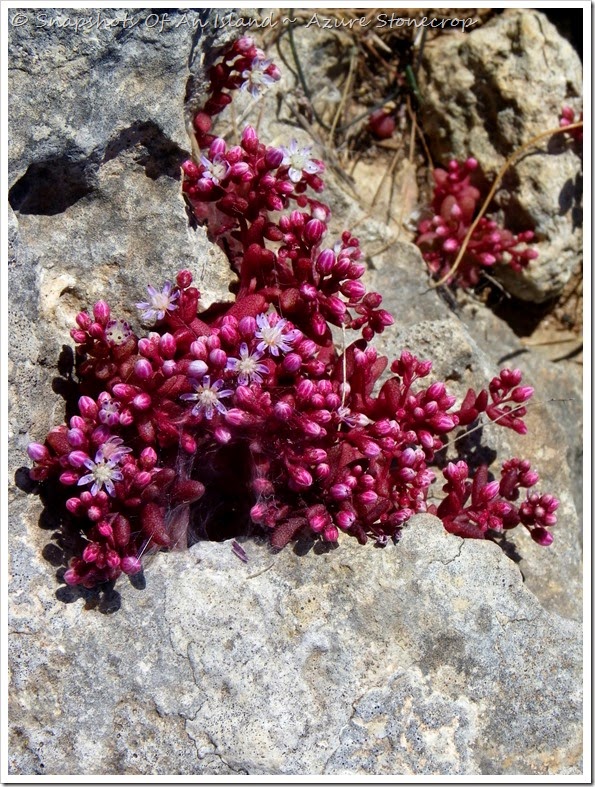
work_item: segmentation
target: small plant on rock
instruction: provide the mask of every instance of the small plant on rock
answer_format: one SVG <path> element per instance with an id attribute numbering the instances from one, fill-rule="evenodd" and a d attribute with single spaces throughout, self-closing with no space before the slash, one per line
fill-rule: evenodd
<path id="1" fill-rule="evenodd" d="M 417 512 L 437 512 L 450 532 L 466 537 L 489 538 L 518 525 L 526 527 L 538 544 L 550 544 L 557 502 L 551 495 L 521 494 L 539 480 L 527 462 L 514 458 L 504 464 L 500 481 L 489 481 L 487 468 L 481 468 L 472 479 L 463 460 L 445 468 L 446 497 L 437 508 L 427 502 L 437 456 L 455 429 L 472 424 L 481 415 L 523 435 L 525 407 L 534 390 L 522 384 L 519 370 L 503 370 L 484 391 L 469 391 L 459 408 L 443 382 L 427 383 L 432 364 L 404 351 L 390 365 L 391 376 L 379 383 L 390 362 L 370 342 L 394 321 L 382 307 L 381 294 L 366 291 L 360 242 L 346 229 L 337 240 L 329 239 L 330 208 L 318 199 L 323 189 L 324 163 L 290 139 L 284 147 L 268 147 L 248 125 L 236 146 L 213 134 L 213 120 L 232 100 L 234 90 L 245 89 L 256 95 L 280 74 L 248 37 L 231 44 L 211 70 L 209 96 L 194 120 L 199 156 L 183 163 L 183 190 L 196 216 L 226 251 L 239 280 L 235 303 L 200 311 L 200 293 L 185 269 L 159 287 L 149 286 L 146 300 L 137 304 L 142 320 L 153 323 L 152 330 L 141 338 L 101 300 L 90 314 L 80 312 L 73 333 L 80 390 L 78 413 L 27 449 L 35 464 L 30 476 L 42 482 L 52 478 L 71 492 L 65 506 L 76 522 L 81 546 L 65 574 L 66 583 L 90 586 L 140 571 L 143 553 L 186 545 L 201 527 L 215 519 L 214 538 L 239 532 L 224 530 L 227 516 L 250 524 L 253 531 L 269 534 L 272 545 L 279 548 L 303 534 L 333 544 L 342 532 L 364 544 L 370 539 L 380 545 L 397 540 L 408 519 Z M 338 351 L 330 327 L 355 332 L 356 339 Z"/>

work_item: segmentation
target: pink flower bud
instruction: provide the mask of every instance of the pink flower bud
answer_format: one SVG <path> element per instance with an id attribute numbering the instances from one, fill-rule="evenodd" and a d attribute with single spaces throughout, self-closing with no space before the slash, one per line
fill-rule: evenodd
<path id="1" fill-rule="evenodd" d="M 443 250 L 448 253 L 453 253 L 459 250 L 459 243 L 456 239 L 451 237 L 446 239 L 442 245 Z"/>
<path id="2" fill-rule="evenodd" d="M 95 304 L 93 308 L 93 312 L 95 320 L 103 326 L 105 326 L 109 319 L 110 315 L 110 307 L 105 301 L 101 300 Z"/>
<path id="3" fill-rule="evenodd" d="M 356 518 L 354 513 L 350 511 L 339 511 L 335 516 L 335 522 L 340 528 L 344 530 L 348 530 L 353 524 Z"/>
<path id="4" fill-rule="evenodd" d="M 29 456 L 33 461 L 38 462 L 42 462 L 49 459 L 50 455 L 48 449 L 44 445 L 37 443 L 30 443 L 27 448 L 27 452 Z"/>
<path id="5" fill-rule="evenodd" d="M 302 358 L 296 353 L 290 353 L 283 358 L 282 366 L 283 370 L 291 374 L 295 374 L 300 368 L 302 363 Z"/>
<path id="6" fill-rule="evenodd" d="M 498 481 L 492 481 L 484 486 L 479 493 L 480 500 L 484 503 L 486 503 L 496 497 L 499 492 L 500 482 Z"/>
<path id="7" fill-rule="evenodd" d="M 512 400 L 516 403 L 523 403 L 527 401 L 531 398 L 534 392 L 534 388 L 527 386 L 515 388 L 512 392 L 511 395 Z"/>
<path id="8" fill-rule="evenodd" d="M 78 326 L 85 331 L 90 327 L 92 320 L 86 312 L 79 312 L 76 316 L 75 320 Z"/>
<path id="9" fill-rule="evenodd" d="M 318 219 L 311 219 L 306 225 L 303 232 L 304 241 L 308 244 L 313 246 L 319 243 L 326 231 L 326 225 Z"/>
<path id="10" fill-rule="evenodd" d="M 141 561 L 137 558 L 133 556 L 127 556 L 122 559 L 121 564 L 122 571 L 128 575 L 133 575 L 139 573 L 142 569 L 142 565 Z"/>
<path id="11" fill-rule="evenodd" d="M 152 366 L 150 362 L 144 358 L 136 360 L 134 367 L 134 371 L 137 377 L 142 380 L 148 380 L 152 376 L 153 370 Z"/>
<path id="12" fill-rule="evenodd" d="M 65 471 L 60 475 L 59 479 L 62 484 L 67 485 L 73 485 L 77 484 L 79 479 L 79 475 L 73 471 Z"/>
<path id="13" fill-rule="evenodd" d="M 275 169 L 279 167 L 284 157 L 283 153 L 280 149 L 274 148 L 268 148 L 265 155 L 265 163 L 269 169 Z"/>
<path id="14" fill-rule="evenodd" d="M 542 527 L 537 527 L 530 530 L 532 539 L 537 543 L 542 546 L 547 546 L 551 545 L 554 539 L 553 535 Z"/>
<path id="15" fill-rule="evenodd" d="M 68 456 L 68 460 L 71 466 L 78 468 L 82 467 L 86 461 L 90 458 L 86 452 L 76 450 L 71 452 Z"/>
<path id="16" fill-rule="evenodd" d="M 224 139 L 217 137 L 211 142 L 209 149 L 209 156 L 212 161 L 216 156 L 220 156 L 224 155 L 227 149 L 227 146 Z"/>
<path id="17" fill-rule="evenodd" d="M 89 396 L 83 396 L 79 398 L 78 404 L 80 413 L 83 417 L 91 420 L 95 420 L 98 413 L 98 409 L 96 403 Z"/>
<path id="18" fill-rule="evenodd" d="M 65 504 L 68 511 L 74 515 L 78 516 L 82 515 L 83 511 L 83 506 L 79 498 L 74 497 L 68 499 Z"/>
<path id="19" fill-rule="evenodd" d="M 173 376 L 176 372 L 177 368 L 177 363 L 173 360 L 167 360 L 162 364 L 161 370 L 165 377 L 169 377 Z"/>
<path id="20" fill-rule="evenodd" d="M 275 416 L 282 421 L 286 421 L 290 419 L 293 412 L 293 409 L 290 404 L 284 401 L 280 401 L 275 404 L 274 409 Z"/>
<path id="21" fill-rule="evenodd" d="M 309 379 L 302 379 L 296 388 L 296 396 L 301 399 L 306 401 L 311 398 L 315 391 L 315 385 L 313 381 Z"/>
<path id="22" fill-rule="evenodd" d="M 350 280 L 343 283 L 340 288 L 343 295 L 353 300 L 358 300 L 362 298 L 366 291 L 365 287 L 360 281 Z"/>
<path id="23" fill-rule="evenodd" d="M 239 179 L 243 179 L 247 177 L 249 179 L 253 178 L 253 174 L 248 163 L 244 161 L 240 161 L 232 165 L 230 169 L 229 174 L 231 178 Z"/>
<path id="24" fill-rule="evenodd" d="M 190 435 L 185 433 L 181 435 L 180 442 L 180 446 L 184 452 L 190 455 L 195 454 L 197 450 L 197 444 L 195 439 Z"/>
<path id="25" fill-rule="evenodd" d="M 135 480 L 135 484 L 140 487 L 147 486 L 151 482 L 152 478 L 152 474 L 147 471 L 142 471 L 136 474 Z"/>
<path id="26" fill-rule="evenodd" d="M 150 470 L 154 468 L 157 462 L 157 455 L 155 450 L 151 447 L 146 447 L 140 454 L 139 462 L 142 467 L 147 470 Z"/>
<path id="27" fill-rule="evenodd" d="M 329 477 L 331 472 L 330 467 L 327 463 L 320 463 L 315 467 L 314 472 L 315 475 L 318 480 L 323 480 Z"/>
<path id="28" fill-rule="evenodd" d="M 182 163 L 182 169 L 185 176 L 193 180 L 199 178 L 200 170 L 193 160 L 187 160 Z"/>
<path id="29" fill-rule="evenodd" d="M 155 349 L 153 343 L 147 338 L 140 338 L 138 345 L 138 349 L 140 354 L 148 358 L 152 358 L 155 353 Z"/>
<path id="30" fill-rule="evenodd" d="M 318 256 L 316 262 L 316 270 L 322 275 L 329 275 L 332 271 L 335 264 L 335 253 L 330 249 L 324 249 Z"/>
<path id="31" fill-rule="evenodd" d="M 68 569 L 64 574 L 63 578 L 66 584 L 73 586 L 79 583 L 80 577 L 74 569 Z"/>
<path id="32" fill-rule="evenodd" d="M 305 419 L 301 425 L 304 432 L 307 436 L 315 438 L 321 436 L 323 431 L 319 424 L 309 419 Z"/>
<path id="33" fill-rule="evenodd" d="M 176 350 L 176 341 L 173 335 L 169 333 L 164 333 L 161 337 L 159 341 L 159 348 L 162 356 L 166 359 L 170 359 L 174 357 Z"/>
<path id="34" fill-rule="evenodd" d="M 332 315 L 337 319 L 342 320 L 345 314 L 347 309 L 345 303 L 341 299 L 336 296 L 330 296 L 327 301 L 327 306 Z M 315 314 L 313 317 L 320 316 Z M 326 330 L 326 323 L 325 328 Z"/>
<path id="35" fill-rule="evenodd" d="M 250 416 L 242 410 L 237 408 L 230 408 L 225 414 L 225 419 L 230 425 L 238 427 L 242 426 L 247 425 L 251 422 Z"/>
<path id="36" fill-rule="evenodd" d="M 333 525 L 327 525 L 322 535 L 324 541 L 331 542 L 336 542 L 338 539 L 338 534 L 339 536 L 338 529 Z"/>
<path id="37" fill-rule="evenodd" d="M 248 125 L 244 129 L 241 139 L 241 144 L 244 149 L 248 152 L 255 152 L 258 146 L 259 142 L 258 137 L 254 128 Z"/>
<path id="38" fill-rule="evenodd" d="M 250 512 L 250 516 L 252 521 L 257 524 L 263 524 L 266 514 L 266 506 L 261 503 L 257 503 L 251 508 Z"/>
<path id="39" fill-rule="evenodd" d="M 339 483 L 334 485 L 330 488 L 329 493 L 332 498 L 336 500 L 343 500 L 348 499 L 351 495 L 351 491 L 350 487 L 345 484 Z"/>
<path id="40" fill-rule="evenodd" d="M 373 441 L 369 440 L 370 441 L 366 441 L 362 449 L 364 454 L 368 458 L 375 458 L 381 454 L 381 449 L 379 445 Z"/>
<path id="41" fill-rule="evenodd" d="M 232 438 L 232 434 L 229 430 L 222 426 L 219 426 L 215 429 L 214 434 L 215 440 L 220 444 L 224 445 L 230 442 Z"/>
<path id="42" fill-rule="evenodd" d="M 82 555 L 83 560 L 88 563 L 92 563 L 96 561 L 101 552 L 100 546 L 96 543 L 90 543 L 84 548 Z"/>
<path id="43" fill-rule="evenodd" d="M 372 505 L 378 500 L 378 496 L 376 492 L 370 489 L 358 495 L 358 500 L 364 505 Z"/>
<path id="44" fill-rule="evenodd" d="M 134 397 L 131 403 L 133 408 L 137 410 L 142 411 L 148 410 L 151 406 L 152 402 L 150 395 L 146 393 L 141 393 Z"/>
<path id="45" fill-rule="evenodd" d="M 227 354 L 221 348 L 216 348 L 210 351 L 209 358 L 209 362 L 216 368 L 223 368 L 227 363 Z"/>
<path id="46" fill-rule="evenodd" d="M 293 466 L 289 468 L 289 473 L 292 479 L 298 486 L 306 488 L 312 485 L 313 481 L 312 475 L 303 467 L 297 467 Z"/>
<path id="47" fill-rule="evenodd" d="M 190 363 L 188 367 L 188 374 L 193 377 L 202 378 L 208 371 L 208 366 L 204 361 L 200 360 L 195 360 Z"/>
<path id="48" fill-rule="evenodd" d="M 119 421 L 122 426 L 129 426 L 134 422 L 134 418 L 130 410 L 126 409 L 126 410 L 122 411 L 120 415 Z"/>
<path id="49" fill-rule="evenodd" d="M 80 344 L 84 344 L 87 339 L 87 334 L 85 331 L 74 329 L 70 330 L 70 334 L 75 343 Z"/>
<path id="50" fill-rule="evenodd" d="M 255 318 L 251 316 L 248 316 L 241 318 L 238 324 L 238 330 L 242 338 L 252 338 L 257 330 L 257 326 Z"/>

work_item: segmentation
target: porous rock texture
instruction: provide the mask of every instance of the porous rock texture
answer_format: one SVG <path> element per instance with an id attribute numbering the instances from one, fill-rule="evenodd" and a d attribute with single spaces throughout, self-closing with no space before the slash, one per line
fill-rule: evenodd
<path id="1" fill-rule="evenodd" d="M 406 347 L 435 362 L 435 370 L 462 396 L 470 383 L 485 384 L 511 354 L 543 399 L 568 398 L 570 405 L 545 402 L 527 418 L 532 436 L 524 438 L 488 426 L 482 437 L 498 452 L 484 454 L 494 466 L 513 454 L 527 456 L 562 502 L 554 545 L 545 550 L 519 535 L 505 552 L 492 543 L 461 540 L 445 533 L 437 519 L 423 515 L 411 521 L 400 544 L 381 550 L 343 538 L 337 549 L 325 552 L 304 543 L 275 555 L 263 543 L 244 542 L 250 561 L 241 564 L 227 543 L 198 543 L 187 552 L 157 555 L 146 568 L 146 586 L 123 578 L 115 590 L 82 591 L 59 582 L 65 557 L 55 536 L 61 515 L 27 479 L 25 446 L 64 420 L 64 399 L 71 391 L 69 330 L 76 312 L 102 297 L 138 328 L 135 302 L 143 299 L 146 282 L 158 284 L 184 266 L 192 269 L 207 301 L 229 299 L 232 279 L 224 254 L 190 221 L 179 193 L 178 167 L 189 148 L 184 113 L 187 79 L 196 91 L 202 62 L 231 30 L 170 25 L 160 32 L 139 24 L 125 32 L 95 30 L 93 35 L 24 26 L 10 29 L 11 102 L 9 256 L 10 297 L 9 606 L 9 770 L 11 774 L 220 775 L 247 774 L 579 774 L 581 770 L 580 530 L 573 502 L 578 498 L 576 445 L 580 445 L 580 385 L 572 370 L 520 351 L 517 337 L 480 304 L 472 302 L 456 314 L 426 285 L 422 260 L 414 246 L 398 242 L 370 261 L 368 285 L 379 289 L 398 322 L 377 347 L 393 357 Z M 384 247 L 392 234 L 381 222 L 371 220 L 330 172 L 329 191 L 338 232 L 361 219 L 357 233 L 367 245 Z M 272 133 L 297 136 L 283 127 L 282 118 L 268 121 Z M 467 448 L 472 457 L 484 455 L 477 433 Z M 39 92 L 52 96 L 52 101 L 36 102 Z M 208 23 L 206 12 L 188 12 Z"/>
<path id="2" fill-rule="evenodd" d="M 533 10 L 509 8 L 480 28 L 449 36 L 439 35 L 425 47 L 419 78 L 423 101 L 421 107 L 425 131 L 437 162 L 444 164 L 451 158 L 463 160 L 472 155 L 478 160 L 487 181 L 491 183 L 508 156 L 541 132 L 558 127 L 562 106 L 567 105 L 579 111 L 582 107 L 582 64 L 576 52 L 541 12 Z M 574 145 L 554 136 L 529 149 L 508 171 L 496 195 L 496 204 L 502 208 L 513 231 L 534 230 L 539 243 L 539 257 L 520 276 L 503 266 L 498 275 L 509 291 L 523 300 L 542 302 L 559 294 L 582 259 L 581 205 L 582 181 L 582 162 Z"/>

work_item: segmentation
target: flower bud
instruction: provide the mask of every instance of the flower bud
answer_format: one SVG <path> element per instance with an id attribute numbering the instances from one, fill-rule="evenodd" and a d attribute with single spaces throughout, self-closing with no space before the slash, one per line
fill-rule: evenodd
<path id="1" fill-rule="evenodd" d="M 320 463 L 315 467 L 314 472 L 315 475 L 318 480 L 323 480 L 329 477 L 331 472 L 330 467 L 327 463 Z"/>
<path id="2" fill-rule="evenodd" d="M 214 348 L 209 354 L 209 362 L 216 368 L 223 368 L 227 363 L 227 354 L 223 350 L 219 348 Z"/>
<path id="3" fill-rule="evenodd" d="M 326 225 L 318 219 L 311 219 L 305 226 L 303 233 L 303 238 L 306 243 L 312 246 L 316 245 L 319 243 L 326 231 Z"/>
<path id="4" fill-rule="evenodd" d="M 336 500 L 343 500 L 348 499 L 351 495 L 351 491 L 350 487 L 345 484 L 339 483 L 334 485 L 330 488 L 329 493 L 332 498 Z"/>
<path id="5" fill-rule="evenodd" d="M 136 361 L 134 367 L 134 371 L 137 377 L 142 380 L 147 380 L 151 377 L 153 372 L 153 368 L 150 362 L 145 358 L 141 358 Z"/>
<path id="6" fill-rule="evenodd" d="M 338 529 L 333 525 L 327 525 L 322 535 L 324 541 L 331 542 L 336 542 L 338 539 Z"/>
<path id="7" fill-rule="evenodd" d="M 163 363 L 161 370 L 166 378 L 173 376 L 176 372 L 177 368 L 177 363 L 173 360 L 168 360 Z"/>
<path id="8" fill-rule="evenodd" d="M 343 283 L 340 288 L 343 295 L 353 300 L 358 300 L 362 298 L 366 291 L 365 286 L 360 281 L 350 280 Z"/>
<path id="9" fill-rule="evenodd" d="M 157 455 L 155 450 L 151 447 L 146 447 L 141 453 L 139 458 L 139 462 L 141 466 L 146 470 L 150 470 L 154 468 L 157 462 Z"/>
<path id="10" fill-rule="evenodd" d="M 104 326 L 109 319 L 110 315 L 110 307 L 105 301 L 101 300 L 94 305 L 93 310 L 94 317 L 97 322 Z"/>
<path id="11" fill-rule="evenodd" d="M 288 353 L 283 360 L 282 365 L 282 369 L 290 374 L 294 374 L 300 369 L 302 362 L 301 356 L 296 353 Z"/>
<path id="12" fill-rule="evenodd" d="M 49 459 L 50 455 L 48 450 L 46 446 L 38 443 L 30 443 L 27 448 L 27 452 L 29 456 L 33 461 L 37 462 L 41 462 Z"/>
<path id="13" fill-rule="evenodd" d="M 140 411 L 145 411 L 151 407 L 152 401 L 150 395 L 146 393 L 141 393 L 134 397 L 131 403 L 133 408 Z"/>
<path id="14" fill-rule="evenodd" d="M 79 398 L 78 404 L 79 406 L 79 411 L 83 417 L 88 419 L 95 420 L 98 413 L 98 409 L 96 404 L 93 399 L 87 396 L 83 396 Z"/>
<path id="15" fill-rule="evenodd" d="M 141 561 L 137 558 L 133 556 L 127 556 L 121 559 L 121 565 L 122 571 L 128 575 L 133 575 L 139 573 L 142 569 L 142 565 Z"/>
<path id="16" fill-rule="evenodd" d="M 173 335 L 169 333 L 164 333 L 161 337 L 159 341 L 159 349 L 162 357 L 166 359 L 170 359 L 174 357 L 176 350 L 176 341 Z"/>
<path id="17" fill-rule="evenodd" d="M 255 152 L 258 146 L 259 142 L 258 137 L 254 128 L 248 125 L 244 129 L 241 139 L 241 146 L 248 152 Z"/>
<path id="18" fill-rule="evenodd" d="M 78 451 L 76 450 L 71 452 L 68 456 L 68 460 L 71 466 L 78 468 L 84 466 L 85 462 L 89 460 L 90 457 L 83 451 Z"/>
<path id="19" fill-rule="evenodd" d="M 78 516 L 82 515 L 83 511 L 83 506 L 79 498 L 73 497 L 67 500 L 65 504 L 68 511 L 74 515 Z"/>
<path id="20" fill-rule="evenodd" d="M 316 262 L 316 270 L 322 275 L 329 275 L 332 271 L 335 264 L 335 253 L 330 249 L 324 249 L 318 256 Z"/>
<path id="21" fill-rule="evenodd" d="M 532 539 L 537 543 L 542 546 L 549 546 L 553 542 L 554 538 L 552 534 L 543 528 L 537 527 L 530 530 Z"/>
<path id="22" fill-rule="evenodd" d="M 188 374 L 193 377 L 202 378 L 208 371 L 208 366 L 204 361 L 200 360 L 195 360 L 190 363 L 188 367 Z"/>
<path id="23" fill-rule="evenodd" d="M 518 387 L 513 390 L 511 394 L 512 400 L 516 403 L 523 403 L 527 401 L 531 398 L 534 392 L 534 388 L 527 386 L 522 387 Z"/>

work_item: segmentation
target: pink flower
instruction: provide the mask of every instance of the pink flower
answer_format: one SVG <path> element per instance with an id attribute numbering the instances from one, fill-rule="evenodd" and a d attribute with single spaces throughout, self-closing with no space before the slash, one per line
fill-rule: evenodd
<path id="1" fill-rule="evenodd" d="M 242 77 L 245 81 L 241 84 L 241 89 L 246 90 L 256 99 L 265 89 L 276 81 L 275 77 L 266 72 L 273 66 L 272 60 L 257 57 L 252 60 L 251 68 L 247 69 L 242 72 Z"/>
<path id="2" fill-rule="evenodd" d="M 322 171 L 321 165 L 316 161 L 310 158 L 311 147 L 298 148 L 298 144 L 297 140 L 293 139 L 289 146 L 280 148 L 283 154 L 282 166 L 289 167 L 288 171 L 289 177 L 292 182 L 297 183 L 302 179 L 304 172 L 308 174 L 315 174 Z"/>
<path id="3" fill-rule="evenodd" d="M 233 395 L 233 390 L 229 389 L 220 390 L 225 383 L 222 379 L 216 380 L 211 386 L 210 375 L 205 375 L 202 379 L 201 383 L 194 382 L 195 392 L 183 394 L 179 397 L 186 401 L 195 401 L 197 402 L 192 411 L 193 416 L 204 412 L 205 417 L 210 420 L 214 416 L 214 409 L 221 413 L 226 413 L 227 409 L 220 400 Z"/>
<path id="4" fill-rule="evenodd" d="M 142 319 L 148 322 L 152 322 L 163 319 L 167 311 L 174 311 L 177 307 L 176 302 L 179 297 L 179 292 L 173 292 L 173 286 L 171 282 L 166 281 L 163 286 L 162 291 L 158 292 L 153 286 L 148 285 L 149 301 L 135 304 L 141 312 Z"/>
<path id="5" fill-rule="evenodd" d="M 263 353 L 268 349 L 272 356 L 278 356 L 291 350 L 291 346 L 295 338 L 292 332 L 283 334 L 284 327 L 288 324 L 286 319 L 277 319 L 277 314 L 261 314 L 256 316 L 256 322 L 259 330 L 256 331 L 255 337 L 261 339 L 257 347 L 258 352 Z"/>
<path id="6" fill-rule="evenodd" d="M 268 367 L 264 364 L 258 362 L 262 356 L 262 352 L 257 349 L 251 355 L 245 342 L 240 345 L 240 358 L 229 358 L 227 361 L 226 369 L 238 374 L 238 383 L 241 385 L 247 385 L 251 383 L 255 383 L 262 384 L 263 380 L 262 375 L 268 374 Z"/>
<path id="7" fill-rule="evenodd" d="M 91 472 L 81 477 L 78 481 L 78 486 L 81 486 L 92 483 L 91 494 L 96 496 L 103 486 L 111 497 L 115 497 L 115 488 L 113 482 L 122 480 L 123 476 L 117 465 L 121 457 L 108 459 L 105 458 L 100 449 L 97 453 L 94 461 L 89 458 L 84 462 L 84 466 Z"/>

